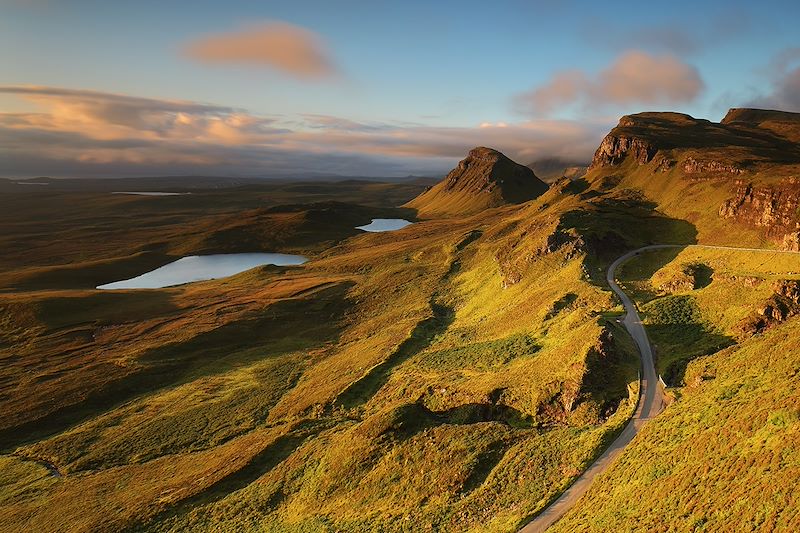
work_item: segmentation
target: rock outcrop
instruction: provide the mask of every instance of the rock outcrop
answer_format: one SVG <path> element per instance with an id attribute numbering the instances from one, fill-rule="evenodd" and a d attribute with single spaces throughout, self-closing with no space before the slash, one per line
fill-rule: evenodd
<path id="1" fill-rule="evenodd" d="M 753 313 L 739 324 L 739 328 L 742 334 L 749 335 L 760 333 L 767 329 L 783 322 L 789 318 L 800 314 L 800 282 L 783 280 L 775 283 L 774 287 L 775 293 Z"/>
<path id="2" fill-rule="evenodd" d="M 404 207 L 415 208 L 421 217 L 431 217 L 473 214 L 489 208 L 510 204 L 522 203 L 534 199 L 547 190 L 548 186 L 537 177 L 531 169 L 515 162 L 496 150 L 484 147 L 478 147 L 471 150 L 468 154 L 443 180 L 408 203 Z"/>
<path id="3" fill-rule="evenodd" d="M 643 139 L 621 135 L 616 135 L 612 133 L 605 137 L 596 151 L 593 158 L 590 169 L 603 166 L 612 166 L 617 165 L 627 158 L 630 157 L 640 165 L 645 164 L 652 160 L 657 151 L 655 146 Z"/>
<path id="4" fill-rule="evenodd" d="M 595 153 L 590 169 L 618 165 L 627 160 L 635 161 L 640 166 L 654 161 L 654 170 L 666 171 L 680 163 L 679 168 L 691 177 L 728 177 L 741 175 L 749 167 L 778 162 L 800 163 L 800 114 L 777 111 L 746 109 L 732 109 L 721 123 L 716 123 L 678 113 L 642 113 L 624 116 L 603 140 Z"/>
<path id="5" fill-rule="evenodd" d="M 602 141 L 590 165 L 588 178 L 601 190 L 607 190 L 606 182 L 613 180 L 646 189 L 649 197 L 658 204 L 662 199 L 673 203 L 681 197 L 680 217 L 689 213 L 702 223 L 706 213 L 716 210 L 719 217 L 758 229 L 768 239 L 788 250 L 800 251 L 800 113 L 769 110 L 732 108 L 722 121 L 717 123 L 677 113 L 642 113 L 624 116 Z M 723 191 L 730 191 L 722 204 L 707 204 L 711 197 L 718 198 Z M 685 189 L 688 193 L 691 186 L 693 191 L 684 198 L 675 189 Z M 669 181 L 669 186 L 659 187 L 659 180 Z"/>
<path id="6" fill-rule="evenodd" d="M 743 173 L 744 169 L 737 165 L 723 162 L 711 159 L 697 159 L 693 157 L 688 157 L 684 162 L 682 166 L 683 172 L 687 174 L 699 174 L 703 173 L 726 174 L 735 176 Z"/>
<path id="7" fill-rule="evenodd" d="M 765 229 L 768 237 L 782 244 L 785 249 L 796 251 L 800 251 L 800 189 L 800 179 L 788 179 L 773 185 L 763 185 L 759 186 L 748 182 L 738 181 L 733 197 L 725 201 L 719 208 L 719 216 L 747 225 Z"/>

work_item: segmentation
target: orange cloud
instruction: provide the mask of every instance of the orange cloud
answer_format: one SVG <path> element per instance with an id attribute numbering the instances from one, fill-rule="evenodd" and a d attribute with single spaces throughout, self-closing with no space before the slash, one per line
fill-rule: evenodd
<path id="1" fill-rule="evenodd" d="M 188 44 L 184 51 L 187 56 L 200 62 L 220 64 L 245 64 L 269 67 L 300 79 L 308 80 L 329 78 L 335 75 L 337 71 L 320 37 L 308 29 L 281 22 L 271 22 L 244 28 L 231 32 L 209 35 Z"/>
<path id="2" fill-rule="evenodd" d="M 0 152 L 3 162 L 0 175 L 108 176 L 177 175 L 294 175 L 309 172 L 339 173 L 345 175 L 407 175 L 411 173 L 446 172 L 473 146 L 484 145 L 494 146 L 523 164 L 544 156 L 588 160 L 610 124 L 586 121 L 536 120 L 518 123 L 486 122 L 470 127 L 437 127 L 405 123 L 363 123 L 322 114 L 283 118 L 259 116 L 240 109 L 193 102 L 144 98 L 92 91 L 30 86 L 0 86 L 0 95 L 7 94 L 35 103 L 37 112 L 0 113 Z"/>
<path id="3" fill-rule="evenodd" d="M 515 97 L 515 104 L 521 111 L 536 115 L 547 115 L 562 106 L 580 103 L 589 108 L 602 108 L 614 105 L 621 106 L 639 104 L 669 104 L 689 102 L 696 98 L 704 88 L 704 84 L 697 70 L 671 54 L 655 55 L 640 51 L 628 51 L 620 56 L 610 65 L 594 76 L 575 70 L 556 73 L 548 83 Z"/>

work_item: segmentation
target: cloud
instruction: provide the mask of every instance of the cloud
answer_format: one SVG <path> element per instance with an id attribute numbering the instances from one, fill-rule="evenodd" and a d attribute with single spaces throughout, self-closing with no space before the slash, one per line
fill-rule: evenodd
<path id="1" fill-rule="evenodd" d="M 348 175 L 395 176 L 413 174 L 437 174 L 446 172 L 474 146 L 489 145 L 524 163 L 546 156 L 588 160 L 610 124 L 602 121 L 534 120 L 516 123 L 486 121 L 473 127 L 435 127 L 405 123 L 363 123 L 332 116 L 273 117 L 256 115 L 237 108 L 192 102 L 152 99 L 97 92 L 46 87 L 0 86 L 0 92 L 28 100 L 37 106 L 36 112 L 0 113 L 0 172 L 8 176 L 113 176 L 180 175 L 276 176 L 320 172 Z"/>
<path id="2" fill-rule="evenodd" d="M 636 50 L 623 53 L 612 64 L 593 76 L 578 70 L 563 71 L 555 74 L 548 83 L 514 97 L 514 103 L 517 110 L 535 116 L 548 115 L 564 106 L 581 104 L 588 110 L 595 110 L 616 106 L 670 104 L 685 103 L 694 100 L 704 88 L 704 84 L 697 70 L 671 54 L 655 55 Z"/>
<path id="3" fill-rule="evenodd" d="M 212 64 L 239 64 L 269 67 L 299 79 L 308 80 L 318 80 L 334 77 L 338 72 L 320 36 L 307 29 L 282 22 L 269 22 L 242 28 L 236 31 L 205 36 L 190 43 L 184 49 L 185 55 L 197 61 Z"/>
<path id="4" fill-rule="evenodd" d="M 657 53 L 672 53 L 682 57 L 698 53 L 710 47 L 735 39 L 741 39 L 743 33 L 747 32 L 753 28 L 752 15 L 727 5 L 724 10 L 703 18 L 700 24 L 684 19 L 672 22 L 664 22 L 652 25 L 637 25 L 633 27 L 612 22 L 593 20 L 584 24 L 584 28 L 581 34 L 587 42 L 594 46 L 600 46 L 614 50 L 639 49 Z"/>
<path id="5" fill-rule="evenodd" d="M 765 94 L 756 97 L 745 105 L 752 107 L 768 108 L 789 111 L 800 112 L 800 47 L 787 49 L 779 53 L 772 61 L 768 70 L 771 86 L 770 90 Z"/>

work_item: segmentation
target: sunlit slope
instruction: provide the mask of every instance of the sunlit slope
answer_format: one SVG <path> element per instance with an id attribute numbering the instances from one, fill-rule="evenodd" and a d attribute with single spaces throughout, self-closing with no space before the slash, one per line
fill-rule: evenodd
<path id="1" fill-rule="evenodd" d="M 623 247 L 647 242 L 655 233 L 682 226 L 613 192 L 586 198 L 576 190 L 555 187 L 538 201 L 473 217 L 424 222 L 396 232 L 352 237 L 301 267 L 255 269 L 232 278 L 164 290 L 100 293 L 93 291 L 16 292 L 3 295 L 5 348 L 4 403 L 10 416 L 5 420 L 3 470 L 11 473 L 1 495 L 0 523 L 44 531 L 131 528 L 159 531 L 221 527 L 232 528 L 391 530 L 410 526 L 510 531 L 557 494 L 602 448 L 629 416 L 638 361 L 623 331 L 603 316 L 614 300 L 592 277 L 604 260 L 586 260 L 591 247 L 609 240 Z M 603 224 L 589 227 L 577 213 L 593 212 Z M 12 354 L 7 346 L 25 337 L 25 351 Z M 63 476 L 52 477 L 41 461 L 51 463 Z M 627 238 L 619 227 L 637 228 Z"/>
<path id="2" fill-rule="evenodd" d="M 800 257 L 794 255 L 714 250 L 691 248 L 681 251 L 650 252 L 633 261 L 621 276 L 638 297 L 646 326 L 675 400 L 659 418 L 649 422 L 619 462 L 557 526 L 554 531 L 631 531 L 644 529 L 738 531 L 793 531 L 800 527 L 794 488 L 800 480 L 800 418 L 800 399 L 796 392 L 800 365 L 798 287 Z"/>
<path id="3" fill-rule="evenodd" d="M 496 150 L 484 147 L 476 147 L 441 181 L 407 203 L 405 207 L 415 209 L 420 217 L 427 218 L 462 216 L 478 213 L 484 210 L 511 204 L 518 204 L 537 198 L 547 189 L 547 185 L 538 178 L 531 169 L 515 162 Z"/>
<path id="4" fill-rule="evenodd" d="M 796 177 L 800 168 L 800 114 L 748 109 L 733 109 L 720 124 L 677 113 L 642 113 L 622 117 L 618 125 L 603 140 L 585 177 L 594 187 L 635 188 L 667 215 L 685 220 L 696 226 L 699 242 L 738 245 L 761 245 L 797 249 L 799 217 L 796 208 L 800 192 Z"/>

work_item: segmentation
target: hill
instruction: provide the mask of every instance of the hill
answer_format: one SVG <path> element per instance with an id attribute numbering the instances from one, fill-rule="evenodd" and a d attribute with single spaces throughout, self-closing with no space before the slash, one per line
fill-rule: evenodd
<path id="1" fill-rule="evenodd" d="M 619 325 L 620 308 L 606 284 L 605 269 L 621 253 L 651 243 L 781 244 L 768 233 L 784 227 L 778 215 L 756 225 L 721 208 L 742 187 L 775 187 L 794 175 L 792 145 L 793 115 L 739 110 L 721 124 L 677 114 L 647 113 L 625 117 L 603 142 L 586 177 L 546 185 L 491 148 L 477 148 L 442 182 L 407 204 L 429 219 L 391 233 L 363 233 L 353 228 L 373 217 L 411 217 L 393 206 L 412 197 L 418 185 L 346 183 L 337 188 L 317 183 L 277 184 L 200 191 L 163 198 L 58 191 L 18 192 L 0 197 L 6 236 L 0 240 L 0 409 L 0 530 L 21 531 L 455 531 L 512 532 L 555 498 L 621 430 L 636 404 L 638 360 L 631 340 Z M 563 529 L 627 530 L 662 527 L 670 513 L 687 512 L 675 517 L 676 529 L 734 529 L 725 495 L 743 493 L 760 504 L 745 510 L 748 523 L 787 523 L 790 488 L 800 481 L 791 451 L 775 451 L 797 433 L 796 394 L 800 259 L 790 254 L 752 256 L 689 248 L 641 255 L 619 273 L 626 289 L 638 302 L 673 402 L 663 415 L 649 422 L 619 466 L 611 469 L 596 495 L 563 522 Z M 95 284 L 138 274 L 177 256 L 214 251 L 300 252 L 311 259 L 300 267 L 259 267 L 228 278 L 153 290 L 95 291 Z M 766 207 L 754 192 L 749 205 Z M 770 486 L 783 488 L 768 502 Z M 60 207 L 59 221 L 46 216 Z"/>
<path id="2" fill-rule="evenodd" d="M 599 478 L 581 502 L 554 527 L 553 532 L 659 530 L 680 531 L 798 531 L 800 520 L 794 502 L 800 475 L 800 405 L 798 367 L 800 363 L 798 299 L 800 257 L 792 254 L 691 248 L 678 252 L 673 250 L 644 253 L 627 265 L 621 277 L 643 311 L 643 319 L 673 400 L 663 414 L 650 421 L 608 474 Z"/>
<path id="3" fill-rule="evenodd" d="M 527 166 L 532 169 L 537 176 L 546 183 L 552 183 L 565 176 L 574 179 L 580 178 L 585 174 L 588 163 L 585 161 L 576 161 L 552 157 L 548 158 L 539 159 L 528 164 Z"/>
<path id="4" fill-rule="evenodd" d="M 511 204 L 518 204 L 537 198 L 547 189 L 547 185 L 536 177 L 531 169 L 515 162 L 496 150 L 484 147 L 478 147 L 471 150 L 465 158 L 439 183 L 427 190 L 404 206 L 417 210 L 418 216 L 425 218 L 474 214 L 490 208 Z"/>
<path id="5" fill-rule="evenodd" d="M 749 109 L 732 109 L 721 123 L 717 123 L 677 113 L 641 113 L 622 117 L 618 125 L 605 137 L 594 155 L 586 180 L 598 187 L 612 186 L 639 190 L 666 214 L 689 221 L 696 225 L 700 241 L 725 244 L 778 246 L 794 250 L 800 249 L 800 214 L 797 209 L 800 198 L 800 113 Z"/>

